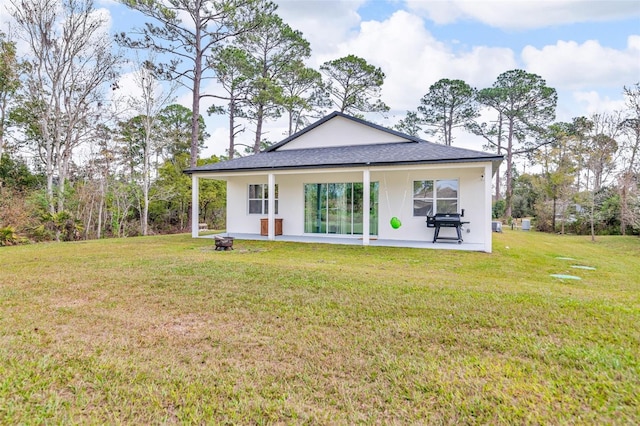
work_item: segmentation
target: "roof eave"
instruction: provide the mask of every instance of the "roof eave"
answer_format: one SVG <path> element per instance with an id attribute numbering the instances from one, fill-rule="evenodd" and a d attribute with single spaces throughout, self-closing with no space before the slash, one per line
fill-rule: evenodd
<path id="1" fill-rule="evenodd" d="M 218 174 L 233 173 L 252 172 L 261 171 L 294 170 L 298 169 L 302 170 L 317 169 L 340 168 L 367 167 L 378 167 L 401 166 L 428 164 L 453 164 L 466 163 L 491 162 L 494 175 L 504 156 L 496 156 L 494 157 L 484 157 L 464 159 L 444 159 L 388 162 L 381 161 L 365 162 L 358 162 L 334 164 L 295 165 L 289 166 L 271 166 L 247 168 L 231 168 L 212 170 L 206 170 L 188 169 L 183 172 L 187 174 L 209 174 L 214 173 Z"/>

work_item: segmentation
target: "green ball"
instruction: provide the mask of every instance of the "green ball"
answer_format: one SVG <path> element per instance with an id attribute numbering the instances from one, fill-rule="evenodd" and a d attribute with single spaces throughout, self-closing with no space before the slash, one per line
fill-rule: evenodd
<path id="1" fill-rule="evenodd" d="M 393 229 L 397 229 L 401 227 L 401 222 L 397 217 L 393 217 L 390 222 L 390 224 Z"/>

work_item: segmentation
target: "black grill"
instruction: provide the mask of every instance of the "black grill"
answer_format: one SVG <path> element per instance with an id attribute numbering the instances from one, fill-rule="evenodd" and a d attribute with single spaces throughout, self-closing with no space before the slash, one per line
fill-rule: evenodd
<path id="1" fill-rule="evenodd" d="M 470 222 L 462 221 L 460 213 L 438 213 L 434 216 L 427 216 L 427 227 L 431 228 L 435 228 L 433 242 L 434 243 L 438 240 L 454 240 L 461 244 L 463 240 L 462 237 L 462 226 Z M 442 227 L 449 228 L 455 228 L 457 233 L 457 237 L 443 237 L 439 236 L 440 230 Z"/>

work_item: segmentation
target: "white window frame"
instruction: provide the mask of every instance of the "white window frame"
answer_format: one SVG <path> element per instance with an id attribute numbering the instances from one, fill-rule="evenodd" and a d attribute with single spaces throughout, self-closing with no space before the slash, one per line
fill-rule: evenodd
<path id="1" fill-rule="evenodd" d="M 264 215 L 268 214 L 268 184 L 259 184 L 253 183 L 247 185 L 247 214 L 252 215 Z M 251 198 L 251 186 L 260 186 L 259 192 L 262 197 L 256 198 Z M 252 201 L 260 201 L 260 212 L 252 212 L 251 207 Z M 275 186 L 275 214 L 278 214 L 278 183 Z"/>
<path id="2" fill-rule="evenodd" d="M 427 215 L 434 215 L 441 212 L 438 208 L 438 201 L 455 201 L 456 205 L 456 210 L 459 210 L 460 200 L 460 183 L 459 179 L 423 179 L 419 180 L 412 181 L 413 202 L 412 213 L 414 217 L 425 217 L 425 215 L 416 215 L 415 201 L 424 201 L 431 202 L 433 207 L 433 211 L 427 213 Z M 438 182 L 443 182 L 446 181 L 456 181 L 456 198 L 448 197 L 438 197 Z M 421 183 L 430 181 L 432 186 L 431 197 L 415 197 L 415 189 L 416 183 Z"/>

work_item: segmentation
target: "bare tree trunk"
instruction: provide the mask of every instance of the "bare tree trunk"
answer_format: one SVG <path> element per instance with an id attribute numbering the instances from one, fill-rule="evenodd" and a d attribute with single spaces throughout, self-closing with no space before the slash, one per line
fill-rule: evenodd
<path id="1" fill-rule="evenodd" d="M 595 192 L 593 195 L 591 206 L 590 224 L 591 236 L 591 241 L 593 242 L 597 241 L 595 239 L 595 224 L 594 226 L 595 218 L 594 219 L 595 211 Z"/>
<path id="2" fill-rule="evenodd" d="M 508 219 L 512 217 L 512 197 L 513 185 L 512 181 L 513 153 L 513 139 L 514 135 L 513 120 L 509 120 L 509 131 L 507 139 L 507 169 L 505 175 L 506 184 L 505 195 L 506 208 L 505 215 Z"/>
<path id="3" fill-rule="evenodd" d="M 264 107 L 260 106 L 256 112 L 256 131 L 254 145 L 253 150 L 255 154 L 260 153 L 260 147 L 262 134 L 262 130 L 264 114 Z"/>
<path id="4" fill-rule="evenodd" d="M 197 164 L 199 139 L 200 133 L 199 126 L 200 94 L 203 69 L 203 55 L 201 43 L 202 43 L 202 26 L 198 22 L 195 27 L 195 34 L 194 38 L 195 42 L 195 52 L 193 78 L 192 103 L 192 128 L 190 152 L 190 167 L 194 168 Z M 196 10 L 199 11 L 202 6 L 200 0 L 196 0 Z"/>
<path id="5" fill-rule="evenodd" d="M 98 208 L 97 229 L 97 239 L 101 238 L 102 227 L 103 209 L 105 197 L 106 187 L 105 182 L 106 176 L 102 176 L 100 183 L 100 191 Z"/>
<path id="6" fill-rule="evenodd" d="M 293 131 L 293 114 L 295 114 L 291 111 L 289 112 L 288 123 L 288 136 L 291 136 Z"/>
<path id="7" fill-rule="evenodd" d="M 141 220 L 141 227 L 142 235 L 148 235 L 148 227 L 149 205 L 149 190 L 150 184 L 149 179 L 148 160 L 145 168 L 143 179 L 143 202 Z"/>
<path id="8" fill-rule="evenodd" d="M 621 235 L 626 235 L 626 228 L 627 206 L 627 198 L 626 181 L 625 176 L 623 178 L 621 192 L 621 215 L 620 219 Z"/>
<path id="9" fill-rule="evenodd" d="M 502 129 L 503 121 L 502 114 L 500 111 L 498 119 L 498 125 L 497 148 L 497 154 L 500 155 L 502 154 Z M 501 177 L 500 172 L 500 168 L 497 168 L 495 176 L 495 184 L 496 188 L 495 197 L 496 201 L 501 199 L 501 184 L 500 179 Z"/>
<path id="10" fill-rule="evenodd" d="M 84 224 L 84 239 L 89 241 L 90 237 L 90 231 L 93 220 L 93 213 L 95 201 L 95 195 L 93 185 L 92 185 L 88 211 L 86 217 L 86 221 Z"/>
<path id="11" fill-rule="evenodd" d="M 231 100 L 229 104 L 229 159 L 233 159 L 235 152 L 235 101 Z"/>

